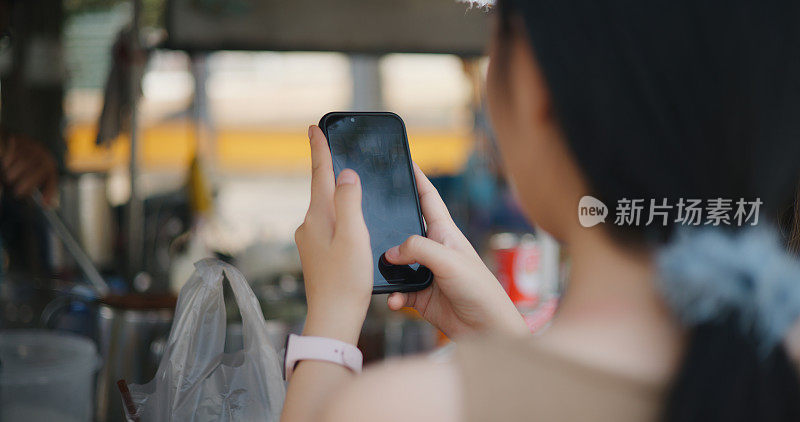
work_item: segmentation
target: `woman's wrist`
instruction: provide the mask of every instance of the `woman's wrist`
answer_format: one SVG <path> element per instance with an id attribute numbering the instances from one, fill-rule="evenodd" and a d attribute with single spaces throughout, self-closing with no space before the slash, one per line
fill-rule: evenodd
<path id="1" fill-rule="evenodd" d="M 503 332 L 512 335 L 530 335 L 530 330 L 522 315 L 507 295 L 504 290 L 499 289 L 494 312 L 492 313 L 495 317 L 490 322 L 491 325 L 490 330 Z"/>
<path id="2" fill-rule="evenodd" d="M 513 310 L 510 309 L 503 321 L 501 321 L 498 329 L 508 334 L 517 336 L 523 336 L 530 335 L 531 333 L 530 329 L 521 313 L 514 306 Z"/>
<path id="3" fill-rule="evenodd" d="M 309 310 L 305 323 L 303 331 L 303 336 L 314 336 L 331 338 L 356 345 L 358 341 L 366 313 L 359 315 L 344 310 L 339 312 L 333 311 L 328 311 L 324 312 Z"/>

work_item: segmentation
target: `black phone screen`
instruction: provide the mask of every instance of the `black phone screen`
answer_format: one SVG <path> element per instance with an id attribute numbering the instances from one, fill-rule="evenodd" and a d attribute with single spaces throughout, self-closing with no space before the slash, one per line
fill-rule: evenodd
<path id="1" fill-rule="evenodd" d="M 359 174 L 362 185 L 362 207 L 365 220 L 370 236 L 374 267 L 374 292 L 408 291 L 424 287 L 430 280 L 430 272 L 417 264 L 398 266 L 390 265 L 380 257 L 390 247 L 403 243 L 410 235 L 425 235 L 404 125 L 401 119 L 393 114 L 336 114 L 322 118 L 332 155 L 334 172 L 337 176 L 343 169 L 350 168 Z"/>

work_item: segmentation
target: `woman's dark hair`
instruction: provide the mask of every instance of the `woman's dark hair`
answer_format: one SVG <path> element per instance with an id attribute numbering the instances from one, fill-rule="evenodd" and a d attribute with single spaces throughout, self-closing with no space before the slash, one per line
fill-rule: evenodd
<path id="1" fill-rule="evenodd" d="M 780 213 L 779 214 L 779 221 L 788 250 L 796 256 L 800 256 L 800 184 L 797 184 L 796 193 L 793 203 Z"/>
<path id="2" fill-rule="evenodd" d="M 666 200 L 673 205 L 680 199 L 722 199 L 760 201 L 759 224 L 776 220 L 778 211 L 792 203 L 800 165 L 800 1 L 691 0 L 609 0 L 500 0 L 501 36 L 526 36 L 548 86 L 555 116 L 594 196 L 612 208 L 622 199 Z M 662 417 L 668 421 L 800 421 L 800 386 L 798 376 L 783 347 L 777 347 L 766 357 L 759 352 L 754 336 L 740 331 L 736 315 L 728 315 L 725 319 L 693 327 L 680 371 L 675 375 Z M 667 224 L 617 226 L 606 224 L 615 236 L 638 245 L 667 243 L 675 225 L 674 213 Z M 517 21 L 525 27 L 514 28 Z"/>

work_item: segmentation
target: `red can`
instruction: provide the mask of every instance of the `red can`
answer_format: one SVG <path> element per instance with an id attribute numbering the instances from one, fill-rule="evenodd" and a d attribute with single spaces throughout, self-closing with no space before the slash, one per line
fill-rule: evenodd
<path id="1" fill-rule="evenodd" d="M 496 276 L 508 294 L 513 303 L 521 310 L 528 310 L 534 308 L 538 305 L 543 284 L 541 268 L 541 253 L 535 239 L 532 235 L 519 236 L 512 233 L 501 233 L 493 236 L 490 240 L 490 246 L 493 253 Z"/>

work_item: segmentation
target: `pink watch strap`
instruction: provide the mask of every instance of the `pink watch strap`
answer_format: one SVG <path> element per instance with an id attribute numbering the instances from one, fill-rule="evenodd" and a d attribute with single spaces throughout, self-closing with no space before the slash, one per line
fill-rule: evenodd
<path id="1" fill-rule="evenodd" d="M 297 363 L 303 360 L 315 360 L 335 363 L 343 366 L 357 373 L 361 372 L 363 357 L 360 351 L 353 345 L 337 340 L 323 337 L 301 336 L 290 334 L 287 340 L 285 359 L 285 380 L 289 379 Z"/>

